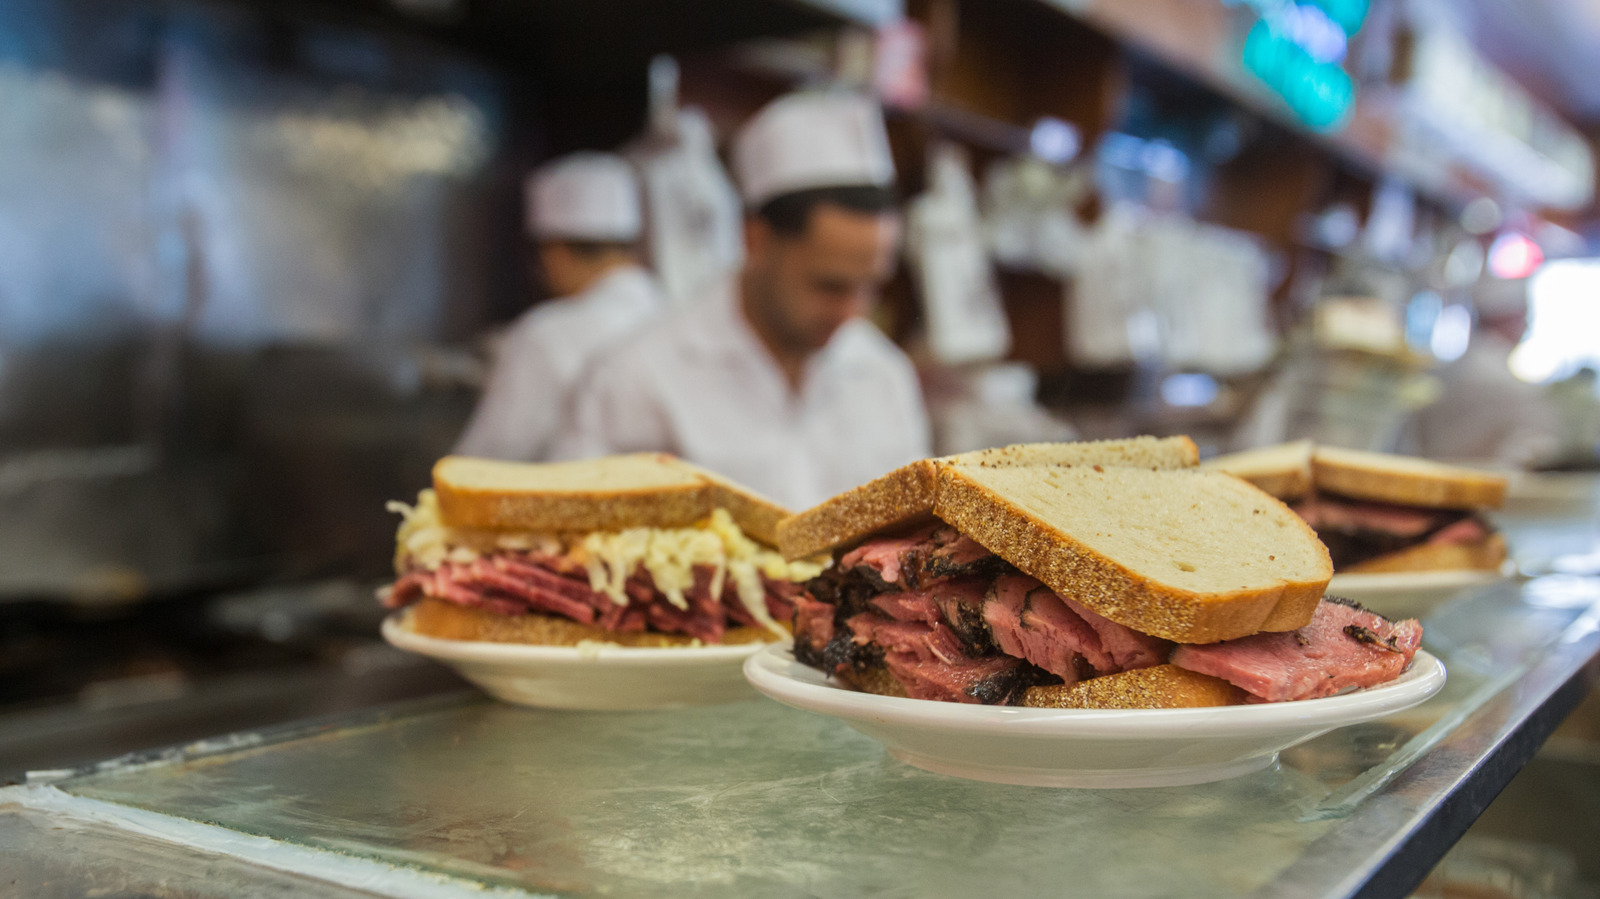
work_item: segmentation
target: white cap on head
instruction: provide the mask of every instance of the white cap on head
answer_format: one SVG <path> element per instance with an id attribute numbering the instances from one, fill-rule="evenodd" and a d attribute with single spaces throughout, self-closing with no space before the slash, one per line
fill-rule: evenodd
<path id="1" fill-rule="evenodd" d="M 637 178 L 630 165 L 616 154 L 597 152 L 579 152 L 560 158 L 537 169 L 528 177 L 525 187 L 526 225 L 529 234 L 536 238 L 563 238 L 579 240 L 630 242 L 637 240 L 641 232 L 641 206 Z"/>
<path id="2" fill-rule="evenodd" d="M 747 207 L 756 208 L 781 195 L 816 188 L 858 186 L 892 186 L 894 178 L 894 168 L 880 107 L 869 98 L 849 92 L 815 92 L 792 93 L 768 104 L 738 132 L 733 150 L 733 163 Z"/>

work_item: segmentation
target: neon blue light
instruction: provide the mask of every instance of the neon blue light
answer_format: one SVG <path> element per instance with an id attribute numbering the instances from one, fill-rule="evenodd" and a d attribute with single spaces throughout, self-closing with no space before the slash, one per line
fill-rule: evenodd
<path id="1" fill-rule="evenodd" d="M 1264 19 L 1257 22 L 1246 37 L 1242 61 L 1245 68 L 1283 98 L 1297 117 L 1316 130 L 1332 130 L 1342 124 L 1354 101 L 1355 86 L 1347 73 L 1335 62 L 1318 58 L 1304 46 L 1274 26 L 1274 22 Z"/>

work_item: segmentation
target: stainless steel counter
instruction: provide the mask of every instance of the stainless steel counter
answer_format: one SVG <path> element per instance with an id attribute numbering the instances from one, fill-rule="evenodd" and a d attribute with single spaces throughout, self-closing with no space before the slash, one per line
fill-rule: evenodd
<path id="1" fill-rule="evenodd" d="M 922 772 L 893 761 L 877 744 L 834 721 L 759 700 L 683 712 L 564 713 L 512 708 L 470 694 L 365 712 L 311 725 L 252 732 L 31 779 L 0 791 L 0 845 L 15 847 L 0 863 L 0 879 L 74 895 L 90 889 L 209 896 L 312 894 L 318 895 L 919 896 L 1066 895 L 1119 896 L 1397 897 L 1406 895 L 1525 763 L 1600 675 L 1600 578 L 1562 574 L 1506 583 L 1455 599 L 1428 616 L 1425 643 L 1451 670 L 1446 690 L 1421 708 L 1382 721 L 1335 731 L 1290 751 L 1271 769 L 1220 783 L 1181 788 L 1093 791 L 1034 789 L 963 781 Z"/>

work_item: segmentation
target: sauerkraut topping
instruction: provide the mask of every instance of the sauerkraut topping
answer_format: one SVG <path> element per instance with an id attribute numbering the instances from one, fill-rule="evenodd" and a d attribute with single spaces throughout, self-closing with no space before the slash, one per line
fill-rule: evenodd
<path id="1" fill-rule="evenodd" d="M 395 500 L 386 504 L 387 510 L 402 515 L 402 521 L 397 531 L 395 565 L 399 574 L 414 568 L 434 570 L 446 561 L 461 564 L 471 563 L 482 555 L 499 550 L 534 551 L 557 555 L 564 551 L 563 542 L 554 535 L 451 527 L 442 523 L 436 496 L 432 489 L 420 490 L 415 507 Z"/>
<path id="2" fill-rule="evenodd" d="M 553 535 L 453 528 L 441 522 L 437 500 L 433 490 L 422 490 L 415 506 L 393 501 L 386 508 L 403 516 L 397 535 L 396 568 L 402 572 L 412 568 L 432 570 L 447 561 L 465 563 L 494 550 L 536 551 L 552 555 L 565 554 L 587 570 L 591 588 L 623 606 L 630 600 L 624 585 L 642 566 L 669 603 L 680 609 L 688 609 L 687 591 L 693 587 L 696 566 L 705 566 L 711 570 L 710 595 L 719 597 L 730 580 L 743 606 L 764 628 L 784 633 L 767 611 L 763 578 L 800 582 L 819 575 L 825 564 L 807 560 L 791 562 L 745 535 L 727 511 L 717 508 L 707 520 L 684 528 L 634 528 L 612 532 L 592 532 L 567 542 Z"/>

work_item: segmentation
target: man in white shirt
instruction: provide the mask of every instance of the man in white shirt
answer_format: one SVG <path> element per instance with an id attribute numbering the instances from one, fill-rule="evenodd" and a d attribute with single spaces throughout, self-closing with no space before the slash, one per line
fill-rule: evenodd
<path id="1" fill-rule="evenodd" d="M 746 209 L 746 265 L 730 283 L 645 333 L 600 356 L 573 397 L 561 455 L 580 456 L 663 449 L 705 466 L 795 508 L 804 508 L 931 452 L 927 417 L 914 369 L 907 357 L 865 318 L 894 267 L 902 227 L 892 194 L 893 169 L 880 110 L 867 99 L 843 93 L 802 93 L 780 98 L 757 114 L 737 135 L 733 158 Z"/>
<path id="2" fill-rule="evenodd" d="M 637 243 L 641 230 L 639 187 L 630 165 L 613 154 L 585 152 L 565 157 L 539 169 L 530 177 L 526 189 L 529 235 L 536 241 L 544 280 L 555 298 L 532 308 L 513 324 L 499 350 L 482 397 L 454 452 L 461 454 L 515 460 L 537 460 L 549 457 L 563 407 L 573 385 L 592 356 L 656 317 L 665 304 L 654 280 L 638 263 Z"/>

